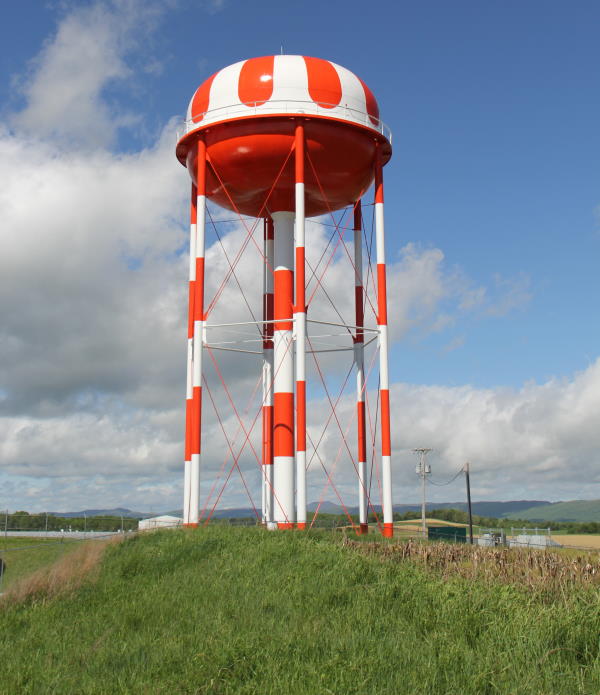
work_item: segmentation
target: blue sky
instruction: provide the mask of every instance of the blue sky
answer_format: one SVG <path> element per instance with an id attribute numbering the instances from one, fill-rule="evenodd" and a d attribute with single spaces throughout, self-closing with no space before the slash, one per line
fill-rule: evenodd
<path id="1" fill-rule="evenodd" d="M 429 304 L 416 301 L 406 310 L 413 320 L 393 344 L 391 376 L 407 399 L 434 398 L 434 393 L 461 394 L 512 394 L 514 412 L 520 398 L 546 413 L 542 394 L 557 391 L 551 411 L 569 411 L 569 392 L 587 379 L 585 403 L 573 408 L 590 427 L 562 434 L 564 423 L 541 417 L 523 428 L 529 439 L 548 439 L 547 449 L 533 449 L 519 465 L 553 473 L 543 484 L 500 474 L 490 452 L 480 497 L 600 497 L 594 439 L 593 408 L 598 404 L 596 374 L 600 337 L 596 311 L 600 289 L 598 262 L 600 254 L 600 41 L 600 5 L 595 2 L 381 2 L 369 8 L 360 2 L 241 2 L 234 0 L 153 2 L 40 2 L 23 0 L 6 8 L 0 31 L 0 116 L 6 144 L 31 154 L 35 137 L 46 156 L 42 166 L 86 152 L 95 172 L 130 166 L 160 150 L 153 165 L 170 181 L 159 189 L 173 200 L 156 212 L 173 227 L 163 254 L 174 253 L 185 243 L 187 176 L 166 154 L 174 138 L 174 119 L 182 118 L 190 96 L 205 78 L 228 63 L 281 50 L 332 59 L 359 74 L 377 95 L 382 116 L 394 134 L 394 157 L 386 169 L 386 228 L 389 259 L 407 265 L 407 244 L 420 264 L 429 258 L 432 281 L 440 284 Z M 123 409 L 146 426 L 147 405 L 108 385 L 151 378 L 135 374 L 120 347 L 102 369 L 107 382 L 55 376 L 53 387 L 65 397 L 49 396 L 52 406 L 41 414 L 34 398 L 23 406 L 9 378 L 0 375 L 6 418 L 30 417 L 42 428 L 49 418 L 76 417 L 72 404 L 93 393 L 93 400 L 110 399 L 115 413 Z M 5 457 L 5 475 L 15 496 L 26 481 L 34 492 L 17 498 L 24 504 L 47 504 L 72 499 L 73 471 L 51 482 L 32 454 L 15 445 Z M 155 506 L 164 498 L 176 501 L 178 480 L 172 461 L 143 484 L 156 487 Z M 78 76 L 77 31 L 91 44 L 99 34 L 97 69 Z M 124 504 L 129 482 L 110 490 L 99 483 L 78 499 L 85 507 L 107 498 Z M 48 105 L 59 103 L 70 79 L 86 107 L 78 121 L 70 107 L 48 116 Z M 437 445 L 439 474 L 456 466 L 460 454 L 442 441 Z M 141 256 L 149 252 L 128 238 L 126 210 L 115 224 L 123 224 L 123 235 L 113 242 Z M 570 487 L 568 470 L 586 458 L 590 476 Z M 179 433 L 172 425 L 159 456 L 173 457 Z M 406 478 L 401 496 L 416 497 L 416 481 Z M 169 391 L 167 410 L 175 423 L 179 414 Z M 4 341 L 29 340 L 17 327 Z M 570 442 L 584 437 L 587 446 L 573 454 Z M 26 191 L 28 170 L 14 172 Z M 57 39 L 68 26 L 76 26 L 63 43 Z M 99 418 L 101 408 L 90 406 L 87 416 Z M 80 123 L 86 117 L 97 141 Z M 144 504 L 141 491 L 129 504 Z M 408 428 L 422 424 L 416 413 Z M 514 449 L 523 448 L 522 439 L 515 437 Z M 484 459 L 483 448 L 476 446 L 472 451 Z M 91 113 L 104 112 L 97 124 Z M 80 139 L 69 144 L 68 132 Z"/>
<path id="2" fill-rule="evenodd" d="M 140 139 L 130 129 L 119 133 L 119 147 L 126 149 L 149 143 L 170 116 L 182 114 L 191 93 L 206 76 L 234 61 L 281 50 L 329 58 L 358 72 L 377 94 L 383 117 L 394 133 L 395 156 L 386 171 L 388 238 L 390 255 L 408 240 L 443 249 L 447 266 L 458 265 L 477 283 L 498 275 L 498 283 L 517 283 L 522 303 L 505 317 L 476 316 L 463 319 L 450 331 L 398 347 L 394 374 L 403 380 L 432 383 L 516 386 L 528 379 L 543 380 L 585 368 L 598 354 L 600 323 L 594 319 L 600 280 L 596 267 L 600 250 L 599 194 L 600 186 L 600 104 L 598 27 L 600 8 L 596 2 L 474 2 L 380 3 L 376 15 L 366 18 L 363 2 L 302 3 L 280 2 L 243 3 L 230 1 L 212 4 L 176 2 L 135 60 L 137 67 L 156 60 L 161 74 L 136 74 L 135 85 L 107 86 L 111 98 L 141 111 L 145 125 Z M 1 30 L 3 74 L 18 75 L 56 28 L 60 4 L 27 0 L 13 5 Z M 5 78 L 0 91 L 4 102 L 15 103 L 14 82 Z M 462 343 L 460 349 L 443 350 L 454 343 Z"/>

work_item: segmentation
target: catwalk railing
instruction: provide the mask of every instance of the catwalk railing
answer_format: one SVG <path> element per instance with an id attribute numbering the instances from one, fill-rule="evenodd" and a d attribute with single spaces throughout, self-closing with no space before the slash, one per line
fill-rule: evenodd
<path id="1" fill-rule="evenodd" d="M 270 100 L 266 102 L 250 102 L 242 104 L 233 104 L 197 114 L 190 119 L 184 120 L 184 133 L 177 131 L 177 141 L 184 135 L 206 125 L 242 116 L 283 115 L 313 115 L 331 118 L 343 118 L 351 123 L 355 123 L 377 131 L 385 137 L 391 145 L 392 141 L 392 133 L 390 128 L 382 121 L 361 110 L 356 109 L 340 104 L 329 104 L 322 102 L 286 100 Z"/>

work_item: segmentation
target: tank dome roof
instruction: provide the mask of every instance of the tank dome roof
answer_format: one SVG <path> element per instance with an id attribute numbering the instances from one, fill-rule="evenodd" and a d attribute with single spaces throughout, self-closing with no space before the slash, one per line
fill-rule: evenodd
<path id="1" fill-rule="evenodd" d="M 302 114 L 326 117 L 348 122 L 372 129 L 382 134 L 389 140 L 389 135 L 379 119 L 379 108 L 373 93 L 361 79 L 349 70 L 332 62 L 318 58 L 293 55 L 277 55 L 252 58 L 233 64 L 218 71 L 198 87 L 191 100 L 187 112 L 186 133 L 214 124 L 238 118 L 287 114 L 296 115 Z"/>

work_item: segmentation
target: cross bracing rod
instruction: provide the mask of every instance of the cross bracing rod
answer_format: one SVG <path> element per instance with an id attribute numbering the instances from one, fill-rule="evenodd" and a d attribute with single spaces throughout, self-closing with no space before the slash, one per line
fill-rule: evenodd
<path id="1" fill-rule="evenodd" d="M 258 351 L 246 350 L 238 348 L 234 348 L 224 347 L 208 343 L 204 343 L 203 346 L 210 349 L 216 350 L 236 352 L 241 353 L 261 355 L 263 354 L 262 351 Z"/>
<path id="2" fill-rule="evenodd" d="M 256 321 L 238 322 L 215 324 L 210 324 L 206 323 L 204 327 L 207 329 L 210 328 L 226 327 L 230 326 L 247 325 L 252 325 L 261 326 L 265 324 L 271 324 L 277 322 L 274 320 L 268 320 L 263 321 Z M 295 319 L 292 317 L 283 319 L 288 322 L 293 322 Z M 279 319 L 280 322 L 282 319 Z"/>
<path id="3" fill-rule="evenodd" d="M 351 328 L 356 330 L 360 330 L 369 332 L 380 333 L 380 327 L 369 328 L 361 326 L 357 326 L 352 324 L 340 323 L 331 322 L 312 319 L 307 319 L 307 323 L 316 323 L 318 324 L 336 326 L 346 328 Z"/>

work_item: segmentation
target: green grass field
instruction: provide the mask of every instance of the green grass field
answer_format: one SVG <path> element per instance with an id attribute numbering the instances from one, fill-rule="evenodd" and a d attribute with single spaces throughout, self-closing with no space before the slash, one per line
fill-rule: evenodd
<path id="1" fill-rule="evenodd" d="M 0 591 L 6 591 L 16 581 L 40 568 L 52 563 L 77 546 L 77 541 L 38 538 L 4 537 L 0 536 L 0 556 L 6 564 L 5 573 L 0 582 Z"/>
<path id="2" fill-rule="evenodd" d="M 20 604 L 6 602 L 0 609 L 0 694 L 86 694 L 91 693 L 257 695 L 405 695 L 553 695 L 598 694 L 600 690 L 600 592 L 595 585 L 553 595 L 515 585 L 445 578 L 410 561 L 395 561 L 342 546 L 339 535 L 328 533 L 269 533 L 257 528 L 212 527 L 189 531 L 167 531 L 137 536 L 107 548 L 98 577 L 67 595 L 47 599 L 41 591 Z"/>

